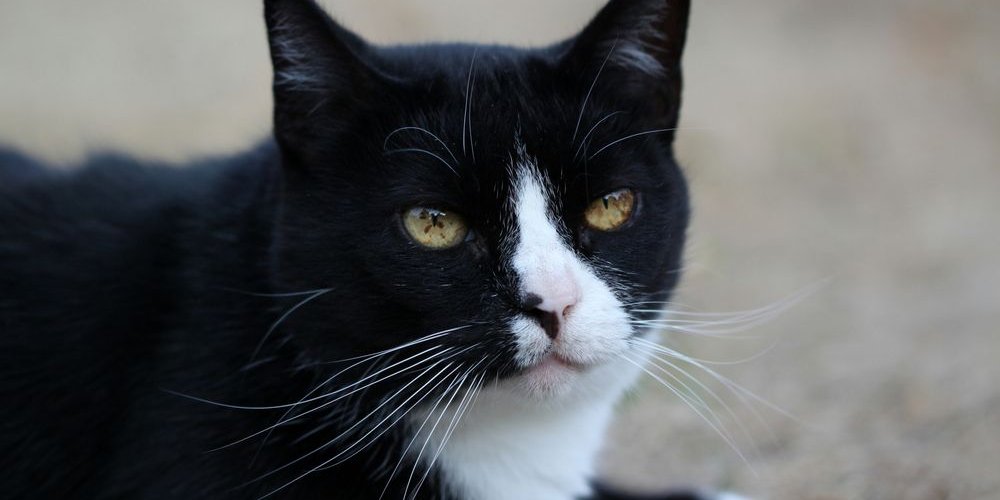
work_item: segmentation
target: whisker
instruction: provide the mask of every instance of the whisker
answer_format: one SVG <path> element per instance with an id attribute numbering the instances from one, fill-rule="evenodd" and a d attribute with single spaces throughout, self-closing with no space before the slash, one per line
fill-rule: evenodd
<path id="1" fill-rule="evenodd" d="M 748 330 L 746 327 L 728 329 L 706 330 L 695 328 L 645 321 L 641 321 L 629 320 L 632 325 L 652 330 L 667 332 L 673 332 L 708 338 L 731 340 L 758 340 L 762 337 L 757 336 L 741 335 L 734 335 L 732 334 Z"/>
<path id="2" fill-rule="evenodd" d="M 438 397 L 435 403 L 427 413 L 421 424 L 413 434 L 413 436 L 401 453 L 396 465 L 390 474 L 382 491 L 378 500 L 382 499 L 387 491 L 395 475 L 401 466 L 413 444 L 418 440 L 422 431 L 440 404 L 459 380 L 460 376 L 456 375 Z"/>
<path id="3" fill-rule="evenodd" d="M 294 403 L 266 406 L 252 406 L 228 404 L 210 400 L 166 389 L 161 389 L 165 392 L 181 397 L 195 401 L 225 408 L 241 410 L 260 411 L 273 410 L 287 408 L 296 406 L 300 404 L 307 403 L 328 397 L 357 384 L 364 380 L 359 380 L 358 382 L 332 392 L 303 401 Z M 374 376 L 390 368 L 433 350 L 442 348 L 442 346 L 434 346 L 428 349 L 403 360 L 392 365 L 370 376 Z M 348 367 L 337 374 L 342 373 L 352 367 Z M 453 348 L 446 348 L 442 353 L 445 352 Z"/>
<path id="4" fill-rule="evenodd" d="M 435 134 L 425 128 L 414 126 L 405 126 L 396 129 L 388 134 L 384 140 L 383 151 L 389 150 L 387 146 L 390 139 L 399 132 L 412 130 L 422 132 L 428 135 L 443 147 L 455 163 L 456 169 L 460 164 L 457 158 L 444 141 Z"/>
<path id="5" fill-rule="evenodd" d="M 467 78 L 465 96 L 465 104 L 463 112 L 462 143 L 463 154 L 467 154 L 466 141 L 466 134 L 468 129 L 469 146 L 475 165 L 475 152 L 473 142 L 473 138 L 471 122 L 471 95 L 474 88 L 474 69 L 478 54 L 478 47 L 473 52 Z"/>
<path id="6" fill-rule="evenodd" d="M 612 44 L 596 74 L 582 103 L 580 113 L 579 113 L 571 140 L 571 143 L 575 143 L 576 137 L 577 137 L 581 122 L 591 95 L 606 65 L 617 45 L 618 41 L 617 38 Z"/>
<path id="7" fill-rule="evenodd" d="M 439 338 L 463 329 L 469 328 L 474 325 L 462 325 L 464 326 L 455 327 L 433 333 L 405 343 L 395 347 L 374 353 L 347 358 L 343 358 L 335 361 L 326 361 L 314 363 L 305 366 L 310 366 L 318 364 L 335 364 L 365 358 L 370 358 L 401 350 L 422 343 Z"/>
<path id="8" fill-rule="evenodd" d="M 450 164 L 440 156 L 428 150 L 420 148 L 401 148 L 383 152 L 386 155 L 390 155 L 400 153 L 414 152 L 415 153 L 422 153 L 431 156 L 447 167 L 450 171 L 456 175 L 458 175 L 457 170 Z"/>
<path id="9" fill-rule="evenodd" d="M 339 461 L 328 465 L 321 464 L 315 471 L 328 469 L 345 462 L 370 445 L 387 432 L 421 402 L 437 387 L 447 380 L 450 375 L 461 369 L 461 365 L 456 366 L 430 389 L 424 392 L 427 386 L 444 373 L 455 362 L 451 362 L 446 365 L 433 376 L 422 386 L 398 405 L 390 414 L 374 425 L 370 430 L 325 463 L 335 460 L 361 443 L 368 436 L 382 428 L 380 432 L 355 452 Z M 403 409 L 414 398 L 423 392 L 425 393 L 416 402 L 394 420 L 383 428 L 383 424 Z"/>
<path id="10" fill-rule="evenodd" d="M 414 488 L 413 497 L 415 497 L 428 477 L 441 453 L 447 444 L 462 418 L 475 400 L 478 395 L 478 391 L 486 374 L 484 373 L 477 378 L 473 378 L 470 382 L 470 387 L 466 391 L 447 428 L 441 442 L 436 450 L 435 454 L 420 480 Z M 465 402 L 468 397 L 468 403 Z"/>
<path id="11" fill-rule="evenodd" d="M 308 414 L 323 408 L 323 406 L 289 417 L 308 397 L 325 386 L 332 378 L 328 378 L 327 381 L 317 385 L 304 396 L 294 405 L 286 410 L 277 421 L 266 429 L 266 433 L 262 439 L 250 464 L 251 469 L 255 463 L 258 457 L 270 439 L 275 430 L 281 426 L 303 417 Z M 396 353 L 391 353 L 386 356 L 380 356 L 367 360 L 360 361 L 348 367 L 334 375 L 334 377 L 366 361 L 375 361 L 369 365 L 361 375 L 363 379 L 370 375 L 372 370 L 380 368 L 379 364 L 382 360 L 381 358 L 385 357 L 387 362 L 393 363 Z M 245 438 L 246 440 L 259 434 L 259 432 Z M 353 391 L 344 397 L 348 397 L 358 391 Z M 418 362 L 411 366 L 417 366 L 420 362 Z M 298 438 L 303 440 L 306 436 Z M 428 359 L 432 359 L 436 356 L 432 356 Z"/>
<path id="12" fill-rule="evenodd" d="M 446 354 L 451 348 L 438 352 L 433 355 L 415 362 L 393 373 L 377 379 L 361 387 L 356 387 L 363 379 L 323 395 L 302 402 L 296 403 L 293 407 L 288 409 L 276 423 L 258 431 L 239 440 L 209 451 L 212 452 L 241 443 L 260 435 L 266 433 L 265 441 L 273 430 L 293 421 L 326 408 L 359 392 L 411 370 L 442 355 Z M 354 390 L 336 397 L 308 410 L 290 417 L 291 411 L 298 405 L 326 398 L 350 388 L 355 386 Z M 435 365 L 442 361 L 446 361 L 455 357 L 471 348 L 469 347 L 453 353 L 438 361 Z M 401 363 L 408 361 L 411 357 L 387 367 L 371 375 L 365 377 L 365 379 L 373 377 Z"/>
<path id="13" fill-rule="evenodd" d="M 638 137 L 653 134 L 676 131 L 678 128 L 665 128 L 661 129 L 654 129 L 636 133 L 623 137 L 605 145 L 593 154 L 588 157 L 588 160 L 591 160 L 602 152 L 610 147 L 627 140 Z"/>
<path id="14" fill-rule="evenodd" d="M 264 479 L 293 465 L 326 448 L 341 439 L 378 412 L 379 410 L 392 401 L 407 388 L 418 381 L 422 376 L 439 364 L 447 360 L 442 359 L 436 362 L 398 389 L 364 417 L 354 422 L 355 423 L 326 443 L 310 451 L 296 459 L 266 473 L 253 480 L 246 483 L 248 485 Z M 272 491 L 260 497 L 259 500 L 266 498 L 284 489 L 312 473 L 336 458 L 324 462 L 318 467 L 312 469 L 302 474 Z"/>
<path id="15" fill-rule="evenodd" d="M 452 393 L 444 407 L 442 407 L 441 412 L 432 427 L 419 451 L 417 456 L 414 461 L 414 465 L 407 480 L 402 498 L 406 500 L 409 496 L 409 490 L 417 468 L 420 464 L 420 460 L 431 439 L 437 427 L 443 418 L 448 407 L 450 407 L 454 399 L 461 390 L 471 370 L 471 368 L 464 372 L 458 385 Z"/>
<path id="16" fill-rule="evenodd" d="M 258 343 L 251 356 L 251 361 L 253 361 L 259 353 L 265 343 L 270 336 L 277 328 L 281 324 L 292 314 L 301 307 L 321 296 L 333 290 L 333 288 L 326 288 L 318 290 L 290 308 L 275 321 L 269 328 L 263 337 Z"/>
<path id="17" fill-rule="evenodd" d="M 759 424 L 766 429 L 773 439 L 775 434 L 772 428 L 742 391 L 752 394 L 747 390 L 733 384 L 731 385 L 721 381 L 718 377 L 722 377 L 717 372 L 699 364 L 691 363 L 695 361 L 700 361 L 673 350 L 649 341 L 645 341 L 647 347 L 672 358 L 685 362 L 702 370 L 735 395 L 741 404 L 748 409 Z M 666 364 L 702 385 L 698 379 L 674 363 L 656 354 L 650 354 L 657 360 Z M 747 432 L 742 422 L 724 402 L 720 401 L 741 427 L 747 436 Z M 750 444 L 755 442 L 750 438 Z M 706 390 L 711 391 L 707 386 Z"/>
<path id="18" fill-rule="evenodd" d="M 586 135 L 581 140 L 579 145 L 574 155 L 573 159 L 576 160 L 586 145 L 588 140 L 593 132 L 603 123 L 607 120 L 619 114 L 623 113 L 623 111 L 615 111 L 606 115 L 593 125 Z"/>
<path id="19" fill-rule="evenodd" d="M 753 315 L 766 312 L 773 309 L 784 311 L 795 305 L 827 285 L 831 279 L 827 278 L 802 288 L 797 291 L 759 308 L 726 312 L 701 312 L 687 311 L 680 309 L 671 309 L 667 311 L 671 317 L 677 316 L 700 317 L 736 317 Z M 664 306 L 664 308 L 677 307 L 688 307 L 674 301 L 638 301 L 625 304 L 629 306 L 634 306 L 647 304 Z M 635 312 L 665 312 L 661 309 L 639 309 Z"/>
<path id="20" fill-rule="evenodd" d="M 773 341 L 765 348 L 749 356 L 733 360 L 720 361 L 718 360 L 709 360 L 701 358 L 690 357 L 694 360 L 707 365 L 722 366 L 729 366 L 749 363 L 771 352 L 778 345 L 778 341 Z M 660 352 L 667 355 L 671 355 L 675 351 L 659 344 L 653 343 L 645 339 L 637 338 L 634 340 L 644 341 L 650 344 L 650 348 L 654 346 Z M 753 337 L 741 337 L 719 336 L 713 336 L 717 338 L 732 339 L 753 339 Z"/>
<path id="21" fill-rule="evenodd" d="M 709 387 L 699 379 L 680 367 L 655 352 L 646 352 L 656 361 L 658 361 L 679 372 L 694 383 L 699 388 L 708 393 L 712 399 L 721 405 L 729 415 L 737 424 L 747 441 L 753 445 L 754 441 L 751 434 L 742 420 L 737 416 L 728 403 L 716 393 L 713 389 Z M 675 375 L 654 362 L 650 363 L 661 372 L 682 384 L 684 388 L 693 393 L 693 389 Z M 752 407 L 750 407 L 751 411 L 755 413 L 761 423 L 768 427 Z M 722 425 L 721 420 L 717 418 L 715 419 Z"/>
<path id="22" fill-rule="evenodd" d="M 669 350 L 669 355 L 674 358 L 687 363 L 701 369 L 707 374 L 734 393 L 738 397 L 747 397 L 776 412 L 801 424 L 801 420 L 797 417 L 740 385 L 695 359 L 682 353 L 673 350 Z M 658 344 L 651 343 L 661 349 L 669 349 Z"/>
<path id="23" fill-rule="evenodd" d="M 305 291 L 295 292 L 268 293 L 247 291 L 228 287 L 219 287 L 219 289 L 230 292 L 243 294 L 246 295 L 258 297 L 271 297 L 275 298 L 292 297 L 307 295 L 310 295 L 318 292 L 322 292 L 327 289 L 318 289 Z"/>
<path id="24" fill-rule="evenodd" d="M 715 431 L 734 451 L 748 467 L 753 467 L 750 463 L 728 433 L 722 430 L 695 405 L 690 404 L 686 396 L 659 376 L 645 368 L 642 364 L 633 360 L 627 356 L 623 355 L 622 359 L 634 365 L 658 382 L 683 401 L 685 401 L 691 409 Z"/>

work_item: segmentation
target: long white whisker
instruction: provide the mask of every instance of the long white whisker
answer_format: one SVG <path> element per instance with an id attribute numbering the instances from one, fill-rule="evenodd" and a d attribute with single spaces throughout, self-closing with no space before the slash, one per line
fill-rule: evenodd
<path id="1" fill-rule="evenodd" d="M 347 389 L 354 386 L 355 388 L 346 394 L 342 394 L 333 399 L 329 400 L 314 408 L 296 415 L 286 420 L 280 421 L 269 428 L 271 429 L 284 424 L 290 421 L 320 410 L 342 400 L 380 383 L 407 372 L 440 356 L 445 356 L 434 365 L 454 358 L 473 348 L 469 346 L 454 352 L 450 352 L 455 348 L 447 348 L 423 359 L 417 361 L 388 375 L 381 377 L 366 384 L 360 387 L 356 387 L 359 382 L 363 381 L 363 379 L 349 385 L 327 394 L 328 396 Z M 403 360 L 387 367 L 377 372 L 365 377 L 365 379 L 373 377 L 386 370 L 408 360 Z"/>
<path id="2" fill-rule="evenodd" d="M 623 111 L 615 111 L 606 115 L 593 125 L 587 133 L 581 140 L 575 153 L 573 158 L 575 160 L 579 157 L 592 133 L 603 123 L 607 120 L 619 114 L 623 113 Z"/>
<path id="3" fill-rule="evenodd" d="M 675 302 L 667 301 L 643 301 L 628 303 L 627 306 L 635 306 L 644 304 L 659 305 L 669 309 L 669 317 L 688 318 L 715 318 L 721 320 L 760 316 L 780 313 L 791 308 L 827 284 L 830 279 L 825 279 L 803 288 L 787 296 L 758 308 L 725 312 L 698 312 L 672 308 L 682 305 Z M 635 309 L 634 312 L 661 313 L 664 309 Z"/>
<path id="4" fill-rule="evenodd" d="M 288 417 L 295 409 L 313 394 L 325 386 L 327 382 L 324 382 L 311 390 L 297 402 L 297 404 L 287 409 L 275 423 L 265 430 L 268 432 L 263 437 L 251 463 L 251 468 L 255 462 L 258 456 L 263 450 L 275 430 L 281 426 L 319 410 L 321 407 L 298 414 L 293 417 Z M 362 372 L 361 377 L 366 377 L 370 374 L 372 370 L 377 369 L 382 356 L 374 359 L 374 362 Z M 303 440 L 307 438 L 309 434 L 320 431 L 318 430 L 325 426 L 317 426 L 311 432 L 299 437 L 296 441 Z M 336 376 L 346 370 L 365 362 L 366 360 L 355 363 L 334 375 Z M 387 355 L 386 360 L 392 364 L 395 353 Z M 348 396 L 358 391 L 352 391 Z M 253 435 L 247 437 L 250 438 L 255 436 Z M 420 363 L 414 363 L 415 366 Z"/>
<path id="5" fill-rule="evenodd" d="M 726 366 L 744 364 L 757 359 L 767 354 L 777 346 L 778 342 L 774 341 L 764 349 L 750 356 L 730 361 L 707 360 L 702 358 L 696 358 L 692 356 L 687 356 L 692 359 L 707 365 Z M 673 356 L 674 350 L 653 342 L 640 338 L 634 340 L 646 342 L 651 349 L 669 356 Z M 719 337 L 729 339 L 734 337 Z"/>
<path id="6" fill-rule="evenodd" d="M 268 297 L 277 298 L 292 297 L 308 295 L 323 291 L 325 289 L 318 289 L 305 291 L 295 292 L 268 293 L 247 291 L 228 287 L 220 287 L 222 290 L 257 297 Z"/>
<path id="7" fill-rule="evenodd" d="M 278 427 L 288 422 L 319 410 L 337 401 L 350 396 L 380 382 L 421 364 L 447 352 L 450 348 L 436 354 L 414 364 L 409 368 L 401 370 L 361 387 L 318 407 L 299 414 L 292 418 L 287 418 L 297 405 L 332 395 L 341 390 L 345 390 L 367 379 L 369 375 L 365 373 L 362 379 L 331 393 L 306 401 L 309 396 L 323 387 L 344 372 L 371 359 L 388 355 L 407 347 L 438 338 L 453 332 L 467 327 L 467 325 L 434 333 L 399 346 L 366 356 L 361 356 L 362 360 L 357 362 L 335 374 L 310 391 L 284 413 L 275 424 L 233 443 L 228 444 L 218 449 L 231 446 L 256 436 L 263 432 L 267 432 L 262 444 L 266 442 L 272 431 Z M 468 347 L 445 358 L 450 359 L 472 348 Z M 439 346 L 435 346 L 418 354 L 419 355 L 438 348 Z M 389 366 L 370 376 L 375 376 L 393 366 Z"/>
<path id="8" fill-rule="evenodd" d="M 243 410 L 258 410 L 262 411 L 289 408 L 329 397 L 339 392 L 346 390 L 351 387 L 386 370 L 433 350 L 440 349 L 443 347 L 438 345 L 430 348 L 387 367 L 371 375 L 349 385 L 325 394 L 308 399 L 286 404 L 267 406 L 252 406 L 236 405 L 218 402 L 202 398 L 165 389 L 164 392 L 195 401 L 225 408 Z M 337 373 L 339 374 L 351 368 L 351 366 Z M 334 377 L 330 377 L 327 382 L 335 378 L 336 374 Z M 452 348 L 445 348 L 445 352 Z"/>
<path id="9" fill-rule="evenodd" d="M 465 104 L 463 112 L 462 141 L 462 146 L 463 154 L 467 154 L 466 141 L 467 130 L 468 130 L 469 146 L 473 159 L 475 165 L 475 155 L 471 122 L 471 97 L 473 89 L 475 64 L 478 56 L 478 47 L 473 52 L 471 59 L 466 85 L 465 98 Z"/>
<path id="10" fill-rule="evenodd" d="M 748 397 L 776 412 L 801 424 L 800 419 L 743 387 L 697 360 L 684 354 L 657 344 L 653 344 L 663 352 L 678 360 L 686 362 L 702 370 L 739 397 Z"/>
<path id="11" fill-rule="evenodd" d="M 723 385 L 727 389 L 734 394 L 743 406 L 749 410 L 757 421 L 766 429 L 772 437 L 775 435 L 772 428 L 752 403 L 748 400 L 747 396 L 729 385 L 718 380 L 719 375 L 715 372 L 703 366 L 695 364 L 694 366 L 704 371 Z M 671 358 L 690 363 L 695 359 L 683 354 L 676 351 L 654 343 L 646 341 L 646 346 Z M 656 354 L 651 354 L 658 360 L 683 373 L 690 378 L 698 380 L 676 364 Z M 741 427 L 743 427 L 742 421 L 734 416 Z M 727 406 L 727 409 L 732 416 L 732 411 Z M 753 439 L 749 441 L 753 444 Z"/>
<path id="12" fill-rule="evenodd" d="M 696 406 L 691 404 L 686 396 L 662 378 L 644 367 L 641 363 L 635 361 L 628 357 L 623 355 L 622 359 L 634 365 L 644 372 L 685 402 L 688 402 L 689 407 L 719 435 L 749 467 L 753 468 L 742 452 L 729 434 L 721 429 Z"/>
<path id="13" fill-rule="evenodd" d="M 414 398 L 421 394 L 432 382 L 443 374 L 455 362 L 451 362 L 443 367 L 422 386 L 417 389 L 403 401 L 398 404 L 396 409 L 377 423 L 373 425 L 371 429 L 363 435 L 315 470 L 324 470 L 340 464 L 354 456 L 382 436 L 403 418 L 431 392 L 428 391 L 393 421 L 383 427 L 384 424 L 403 409 Z M 367 443 L 349 456 L 333 464 L 324 465 L 338 458 L 360 444 L 366 438 L 380 429 L 383 429 Z M 430 390 L 432 390 L 444 382 L 451 373 L 457 372 L 461 367 L 460 365 L 455 367 L 449 373 L 435 384 Z"/>
<path id="14" fill-rule="evenodd" d="M 452 434 L 478 394 L 478 390 L 486 374 L 484 373 L 477 378 L 473 378 L 460 403 L 453 416 L 433 457 L 420 480 L 414 488 L 413 496 L 415 497 L 428 477 L 441 453 L 449 441 Z M 468 403 L 466 402 L 468 397 Z"/>
<path id="15" fill-rule="evenodd" d="M 469 368 L 463 374 L 458 385 L 451 394 L 446 404 L 442 407 L 441 411 L 423 443 L 414 462 L 414 466 L 411 471 L 404 489 L 403 499 L 409 498 L 409 490 L 417 467 L 419 467 L 421 458 L 429 443 L 437 427 L 443 418 L 446 411 L 460 391 L 470 373 L 472 368 Z"/>
<path id="16" fill-rule="evenodd" d="M 295 403 L 273 424 L 244 437 L 208 451 L 209 453 L 237 445 L 262 434 L 266 434 L 261 446 L 267 441 L 274 430 L 295 420 L 319 411 L 372 386 L 413 369 L 422 364 L 430 361 L 439 356 L 446 354 L 451 348 L 440 351 L 426 358 L 417 361 L 393 373 L 375 380 L 361 387 L 357 387 L 356 382 L 321 396 Z M 328 397 L 351 387 L 356 387 L 354 390 L 327 401 L 322 404 L 296 415 L 289 416 L 296 406 Z M 394 366 L 407 361 L 420 354 L 394 364 Z M 454 353 L 443 360 L 450 359 L 460 353 Z M 364 378 L 377 376 L 378 372 Z M 389 366 L 379 372 L 393 367 Z"/>
<path id="17" fill-rule="evenodd" d="M 397 472 L 405 459 L 409 451 L 420 436 L 420 434 L 440 404 L 459 380 L 460 376 L 456 375 L 442 392 L 426 415 L 421 424 L 413 434 L 413 436 L 401 453 L 396 465 L 390 474 L 385 486 L 380 495 L 379 500 L 383 498 Z"/>
<path id="18" fill-rule="evenodd" d="M 575 143 L 577 137 L 581 122 L 591 95 L 607 63 L 615 49 L 618 42 L 617 38 L 612 44 L 609 50 L 595 76 L 582 103 L 580 113 L 579 113 L 571 140 L 571 143 Z"/>
<path id="19" fill-rule="evenodd" d="M 333 288 L 327 288 L 318 290 L 290 308 L 275 321 L 269 328 L 263 337 L 258 343 L 251 356 L 251 361 L 256 358 L 265 343 L 270 336 L 277 328 L 281 324 L 292 314 L 301 307 L 321 296 L 333 290 Z"/>
<path id="20" fill-rule="evenodd" d="M 248 484 L 262 480 L 328 447 L 341 439 L 378 412 L 379 410 L 392 401 L 407 388 L 418 381 L 422 376 L 439 364 L 447 360 L 443 359 L 431 365 L 398 389 L 364 417 L 355 421 L 352 425 L 343 431 L 337 436 L 320 446 L 308 452 L 300 457 L 265 474 L 249 482 Z M 284 489 L 319 469 L 323 466 L 336 459 L 336 457 L 310 470 L 259 498 L 261 500 L 270 496 Z"/>
<path id="21" fill-rule="evenodd" d="M 425 128 L 414 126 L 405 126 L 396 129 L 388 134 L 384 140 L 383 151 L 389 150 L 387 146 L 390 139 L 399 132 L 411 130 L 422 132 L 428 135 L 443 147 L 455 163 L 456 169 L 460 163 L 457 158 L 444 141 L 435 134 Z"/>
<path id="22" fill-rule="evenodd" d="M 737 416 L 728 403 L 713 390 L 700 380 L 667 359 L 654 352 L 646 353 L 656 361 L 658 361 L 679 372 L 701 389 L 707 392 L 713 400 L 720 404 L 735 422 L 743 434 L 752 445 L 754 444 L 751 434 L 741 419 Z M 661 372 L 682 384 L 684 388 L 693 393 L 692 388 L 672 373 L 656 363 L 650 363 Z M 756 414 L 756 410 L 751 407 L 750 409 Z M 758 420 L 762 423 L 766 426 L 763 420 Z M 721 420 L 717 419 L 721 426 Z"/>
<path id="23" fill-rule="evenodd" d="M 449 169 L 453 174 L 458 175 L 457 170 L 442 157 L 428 150 L 420 148 L 414 148 L 402 148 L 385 151 L 384 154 L 387 155 L 410 152 L 426 154 L 434 158 Z"/>
<path id="24" fill-rule="evenodd" d="M 433 333 L 405 343 L 395 347 L 374 353 L 357 356 L 349 358 L 345 358 L 334 361 L 326 361 L 317 364 L 335 364 L 358 359 L 380 356 L 397 351 L 422 343 L 442 337 L 455 332 L 461 330 L 471 327 L 473 325 L 463 325 L 463 326 L 451 328 Z"/>
<path id="25" fill-rule="evenodd" d="M 649 130 L 632 134 L 621 138 L 611 142 L 602 147 L 593 154 L 588 157 L 588 161 L 592 159 L 608 148 L 613 146 L 626 140 L 642 136 L 653 134 L 676 131 L 678 128 L 665 128 L 659 129 Z"/>
<path id="26" fill-rule="evenodd" d="M 337 372 L 315 387 L 301 399 L 294 403 L 266 406 L 250 406 L 227 404 L 190 395 L 167 389 L 160 389 L 166 392 L 181 397 L 204 403 L 231 409 L 248 410 L 272 410 L 286 408 L 293 408 L 299 405 L 328 397 L 342 390 L 346 390 L 351 386 L 347 386 L 336 391 L 307 400 L 309 395 L 316 392 L 347 371 L 367 361 L 423 343 L 440 338 L 460 330 L 470 327 L 470 324 L 433 333 L 406 343 L 396 347 L 370 354 L 323 363 L 331 364 L 355 360 L 361 360 Z M 387 369 L 432 350 L 439 349 L 444 346 L 436 345 L 428 349 L 386 368 Z M 353 385 L 360 383 L 369 377 L 356 381 Z M 376 375 L 385 369 L 372 375 Z"/>

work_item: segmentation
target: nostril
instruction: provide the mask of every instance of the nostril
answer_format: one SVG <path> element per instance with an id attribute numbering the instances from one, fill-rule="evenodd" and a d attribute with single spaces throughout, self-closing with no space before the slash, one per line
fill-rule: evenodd
<path id="1" fill-rule="evenodd" d="M 574 307 L 575 302 L 563 302 L 564 306 L 557 300 L 547 300 L 537 294 L 529 293 L 524 295 L 521 301 L 521 307 L 524 314 L 536 321 L 542 328 L 551 340 L 555 340 L 559 335 L 561 327 Z"/>
<path id="2" fill-rule="evenodd" d="M 574 304 L 569 304 L 571 305 L 567 305 L 562 311 L 561 315 L 563 319 L 567 319 L 572 310 L 574 306 Z"/>
<path id="3" fill-rule="evenodd" d="M 554 340 L 558 337 L 560 328 L 560 319 L 555 313 L 536 308 L 527 312 L 527 315 L 537 321 L 550 339 Z"/>

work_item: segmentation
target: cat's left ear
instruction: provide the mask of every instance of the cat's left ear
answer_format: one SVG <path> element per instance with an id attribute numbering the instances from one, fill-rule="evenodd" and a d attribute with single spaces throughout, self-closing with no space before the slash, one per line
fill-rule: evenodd
<path id="1" fill-rule="evenodd" d="M 611 0 L 584 29 L 579 35 L 564 44 L 565 50 L 560 63 L 568 74 L 589 84 L 593 81 L 621 91 L 631 93 L 648 106 L 667 127 L 676 127 L 682 86 L 681 60 L 685 42 L 691 0 Z M 593 80 L 600 71 L 600 80 Z"/>
<path id="2" fill-rule="evenodd" d="M 338 134 L 376 90 L 379 80 L 377 74 L 364 62 L 369 49 L 362 39 L 334 22 L 314 0 L 264 0 L 265 14 L 274 73 L 273 87 L 274 97 L 274 124 L 276 138 L 288 157 L 298 165 L 309 163 L 309 157 Z"/>

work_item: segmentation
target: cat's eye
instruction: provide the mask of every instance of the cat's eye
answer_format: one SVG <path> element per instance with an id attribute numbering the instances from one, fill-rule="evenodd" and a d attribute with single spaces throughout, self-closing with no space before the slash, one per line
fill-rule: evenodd
<path id="1" fill-rule="evenodd" d="M 432 249 L 441 249 L 453 247 L 464 241 L 469 231 L 468 227 L 463 218 L 456 213 L 424 207 L 413 207 L 402 214 L 404 229 L 414 241 L 422 246 Z"/>
<path id="2" fill-rule="evenodd" d="M 628 189 L 620 189 L 604 195 L 592 201 L 584 213 L 585 224 L 589 227 L 601 231 L 612 231 L 618 229 L 630 219 L 635 209 L 635 193 Z"/>

